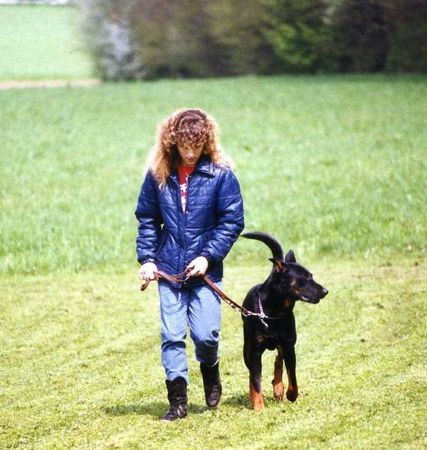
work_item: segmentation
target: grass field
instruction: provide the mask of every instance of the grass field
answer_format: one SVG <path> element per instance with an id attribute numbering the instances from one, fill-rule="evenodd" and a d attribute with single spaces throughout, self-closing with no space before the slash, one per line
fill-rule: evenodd
<path id="1" fill-rule="evenodd" d="M 190 366 L 190 416 L 179 423 L 164 424 L 159 419 L 167 407 L 158 343 L 159 326 L 157 298 L 154 286 L 144 294 L 139 294 L 133 273 L 110 275 L 89 272 L 68 275 L 2 276 L 1 333 L 0 447 L 7 448 L 51 449 L 56 448 L 106 449 L 161 448 L 219 448 L 424 449 L 427 443 L 425 424 L 426 385 L 426 303 L 425 262 L 397 261 L 391 265 L 325 263 L 311 267 L 319 280 L 326 282 L 331 294 L 318 305 L 297 304 L 296 311 L 299 338 L 297 350 L 300 397 L 295 404 L 275 402 L 272 397 L 273 352 L 264 356 L 264 385 L 267 402 L 264 412 L 255 413 L 250 409 L 247 394 L 247 375 L 241 356 L 241 327 L 239 314 L 224 306 L 221 357 L 224 396 L 218 411 L 208 411 L 204 404 L 202 388 L 192 344 L 188 346 Z M 262 280 L 267 268 L 234 268 L 227 271 L 225 290 L 239 300 L 254 281 Z"/>
<path id="2" fill-rule="evenodd" d="M 0 5 L 0 80 L 79 79 L 94 77 L 93 66 L 84 48 L 79 29 L 79 13 L 74 7 L 60 7 L 41 5 L 32 6 L 28 5 L 13 6 L 9 5 Z"/>
<path id="3" fill-rule="evenodd" d="M 0 171 L 1 232 L 0 273 L 38 273 L 58 270 L 119 269 L 127 267 L 134 256 L 135 222 L 133 215 L 146 157 L 153 143 L 157 123 L 177 107 L 200 106 L 212 113 L 221 126 L 223 146 L 236 160 L 245 203 L 247 230 L 267 230 L 278 236 L 286 247 L 293 247 L 299 257 L 307 261 L 324 257 L 391 260 L 409 255 L 425 256 L 427 235 L 426 182 L 426 107 L 427 85 L 424 78 L 364 77 L 279 77 L 263 78 L 250 77 L 224 80 L 163 81 L 138 84 L 106 85 L 85 90 L 73 89 L 34 90 L 1 92 L 0 137 L 3 144 Z M 256 243 L 238 242 L 229 257 L 232 264 L 265 260 L 266 254 Z"/>
<path id="4" fill-rule="evenodd" d="M 251 77 L 221 80 L 189 80 L 110 85 L 87 89 L 61 89 L 0 92 L 1 150 L 0 181 L 0 323 L 0 448 L 358 448 L 426 448 L 426 257 L 426 79 L 421 77 L 331 77 Z M 199 106 L 214 114 L 221 127 L 223 145 L 236 161 L 245 202 L 246 230 L 260 229 L 276 234 L 331 292 L 319 306 L 300 304 L 296 309 L 299 338 L 297 349 L 301 396 L 295 404 L 273 402 L 270 387 L 273 353 L 265 357 L 264 385 L 267 397 L 266 411 L 257 414 L 248 409 L 246 372 L 241 356 L 241 325 L 239 315 L 224 306 L 221 359 L 225 389 L 221 407 L 216 411 L 206 411 L 191 342 L 188 353 L 191 364 L 190 415 L 185 421 L 167 426 L 158 420 L 167 407 L 159 350 L 159 319 L 155 288 L 144 294 L 139 293 L 134 252 L 136 226 L 133 214 L 147 152 L 153 144 L 156 123 L 175 108 Z M 238 240 L 228 260 L 224 289 L 240 302 L 247 288 L 266 277 L 268 252 L 261 244 Z"/>

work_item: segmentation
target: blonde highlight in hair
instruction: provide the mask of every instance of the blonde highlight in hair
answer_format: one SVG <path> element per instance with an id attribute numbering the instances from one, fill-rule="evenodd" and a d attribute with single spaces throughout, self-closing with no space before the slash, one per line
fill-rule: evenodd
<path id="1" fill-rule="evenodd" d="M 148 168 L 153 174 L 160 186 L 164 186 L 171 173 L 177 168 L 179 160 L 178 145 L 187 147 L 203 145 L 202 155 L 207 156 L 214 164 L 234 168 L 234 163 L 222 150 L 219 141 L 219 129 L 214 119 L 202 110 L 198 109 L 181 109 L 176 111 L 159 125 L 157 133 L 156 143 L 150 155 L 148 162 Z"/>

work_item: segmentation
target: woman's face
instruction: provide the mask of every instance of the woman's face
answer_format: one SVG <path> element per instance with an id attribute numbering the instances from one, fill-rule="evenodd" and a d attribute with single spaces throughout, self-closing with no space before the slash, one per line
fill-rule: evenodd
<path id="1" fill-rule="evenodd" d="M 181 159 L 181 163 L 185 166 L 194 166 L 199 159 L 202 153 L 204 145 L 202 144 L 195 146 L 190 146 L 177 144 L 178 152 Z"/>

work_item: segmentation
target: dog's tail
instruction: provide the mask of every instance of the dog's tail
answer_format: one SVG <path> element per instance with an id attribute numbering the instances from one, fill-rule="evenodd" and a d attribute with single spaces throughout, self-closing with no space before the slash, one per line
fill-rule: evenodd
<path id="1" fill-rule="evenodd" d="M 245 233 L 240 236 L 250 239 L 258 240 L 266 244 L 270 249 L 274 258 L 283 259 L 283 251 L 281 246 L 279 242 L 275 238 L 270 235 L 266 233 L 254 231 L 254 232 Z"/>

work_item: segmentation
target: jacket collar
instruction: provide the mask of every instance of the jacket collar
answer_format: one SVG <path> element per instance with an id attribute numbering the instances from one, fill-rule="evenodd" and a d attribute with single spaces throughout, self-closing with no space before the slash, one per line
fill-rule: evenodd
<path id="1" fill-rule="evenodd" d="M 211 160 L 206 156 L 202 156 L 199 160 L 195 169 L 194 173 L 203 173 L 212 177 L 216 176 L 215 175 L 214 166 Z"/>
<path id="2" fill-rule="evenodd" d="M 193 173 L 199 173 L 207 175 L 214 178 L 215 174 L 214 165 L 210 159 L 206 156 L 202 156 L 199 160 L 195 169 Z M 178 175 L 177 170 L 175 170 L 171 173 L 170 177 L 178 186 L 179 184 L 178 179 Z"/>

